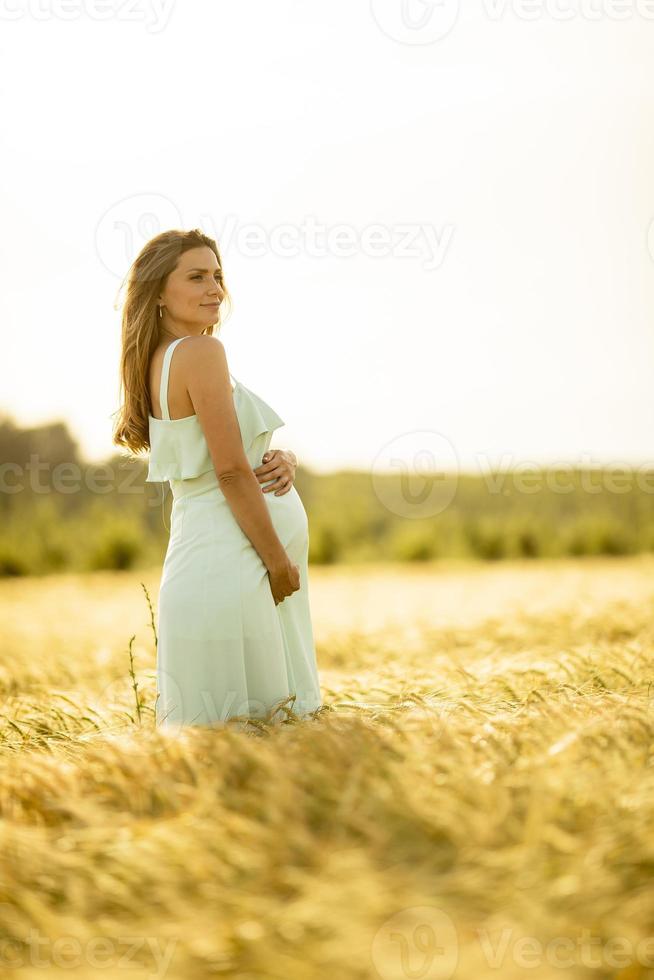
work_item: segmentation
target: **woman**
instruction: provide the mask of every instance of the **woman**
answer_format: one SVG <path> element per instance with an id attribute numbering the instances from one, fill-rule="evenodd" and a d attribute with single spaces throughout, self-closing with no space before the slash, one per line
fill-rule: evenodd
<path id="1" fill-rule="evenodd" d="M 294 484 L 294 455 L 269 449 L 272 432 L 285 423 L 263 399 L 238 381 L 232 386 L 224 346 L 212 331 L 221 324 L 220 305 L 229 296 L 224 283 L 221 259 L 215 241 L 196 229 L 188 232 L 173 230 L 159 234 L 145 245 L 129 270 L 122 319 L 121 385 L 125 395 L 113 436 L 114 444 L 151 452 L 146 482 L 169 481 L 173 496 L 170 535 L 162 571 L 157 616 L 157 725 L 217 725 L 236 717 L 281 721 L 288 709 L 301 716 L 317 711 L 321 703 L 308 594 L 308 519 Z"/>

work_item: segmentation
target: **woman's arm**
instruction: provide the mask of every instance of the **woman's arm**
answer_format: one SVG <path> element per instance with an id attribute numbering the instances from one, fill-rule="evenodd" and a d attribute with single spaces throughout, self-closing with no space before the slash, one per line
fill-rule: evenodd
<path id="1" fill-rule="evenodd" d="M 274 527 L 269 509 L 262 500 L 261 489 L 245 453 L 238 419 L 235 408 L 225 352 L 221 341 L 215 337 L 200 335 L 189 340 L 176 352 L 184 381 L 205 437 L 220 487 L 240 527 L 249 539 L 268 570 L 272 572 L 289 565 L 288 555 Z"/>

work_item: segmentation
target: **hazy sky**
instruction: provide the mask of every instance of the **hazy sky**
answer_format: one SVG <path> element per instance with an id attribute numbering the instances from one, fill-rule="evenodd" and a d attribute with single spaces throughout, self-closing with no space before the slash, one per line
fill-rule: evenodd
<path id="1" fill-rule="evenodd" d="M 221 330 L 233 376 L 267 400 L 288 424 L 274 435 L 272 446 L 293 448 L 303 464 L 319 471 L 345 466 L 369 469 L 417 444 L 473 470 L 508 461 L 652 461 L 654 313 L 654 3 L 601 0 L 468 3 L 379 0 L 364 2 L 145 0 L 0 0 L 2 251 L 0 406 L 24 425 L 65 419 L 89 460 L 112 453 L 112 416 L 118 406 L 119 310 L 114 309 L 121 279 L 144 242 L 166 227 L 200 228 L 217 238 L 235 310 Z"/>

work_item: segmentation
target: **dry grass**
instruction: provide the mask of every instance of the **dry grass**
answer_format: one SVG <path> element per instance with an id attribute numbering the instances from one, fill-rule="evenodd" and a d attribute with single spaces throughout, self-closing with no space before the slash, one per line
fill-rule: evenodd
<path id="1" fill-rule="evenodd" d="M 473 566 L 457 563 L 417 568 L 311 569 L 311 596 L 325 706 L 318 719 L 243 731 L 190 728 L 173 736 L 153 730 L 154 644 L 142 581 L 156 604 L 158 574 L 102 573 L 0 582 L 1 779 L 0 967 L 21 963 L 20 975 L 195 978 L 211 976 L 300 980 L 378 977 L 456 980 L 611 977 L 638 980 L 654 975 L 654 944 L 637 946 L 654 932 L 652 715 L 654 558 L 643 557 Z M 136 677 L 130 677 L 130 637 Z"/>

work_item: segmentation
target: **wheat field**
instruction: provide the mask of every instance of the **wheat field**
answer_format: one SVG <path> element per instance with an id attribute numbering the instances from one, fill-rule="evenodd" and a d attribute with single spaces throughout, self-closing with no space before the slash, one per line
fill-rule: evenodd
<path id="1" fill-rule="evenodd" d="M 161 732 L 153 727 L 156 604 L 160 571 L 57 575 L 0 582 L 1 777 L 0 970 L 25 977 L 281 978 L 285 980 L 551 978 L 648 978 L 654 976 L 654 870 L 652 734 L 654 555 L 612 558 L 311 568 L 311 598 L 324 706 L 315 718 L 299 720 L 288 710 L 281 724 Z"/>

